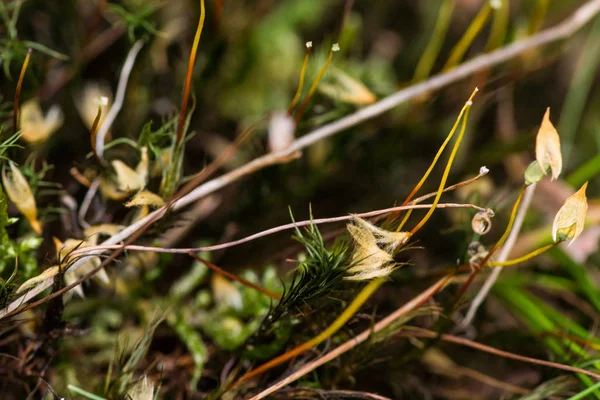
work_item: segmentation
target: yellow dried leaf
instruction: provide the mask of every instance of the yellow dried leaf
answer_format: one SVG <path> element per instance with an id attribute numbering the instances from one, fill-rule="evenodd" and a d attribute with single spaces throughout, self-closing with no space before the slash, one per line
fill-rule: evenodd
<path id="1" fill-rule="evenodd" d="M 152 400 L 155 398 L 154 393 L 154 383 L 148 379 L 147 375 L 144 375 L 144 377 L 136 382 L 129 390 L 126 397 L 130 398 L 132 400 Z"/>
<path id="2" fill-rule="evenodd" d="M 164 205 L 164 201 L 161 197 L 156 194 L 146 190 L 136 194 L 129 202 L 125 203 L 125 207 L 144 206 L 149 206 L 160 207 Z"/>
<path id="3" fill-rule="evenodd" d="M 112 200 L 120 201 L 126 199 L 130 195 L 126 192 L 120 191 L 114 183 L 109 179 L 102 176 L 99 187 L 100 192 L 106 197 Z"/>
<path id="4" fill-rule="evenodd" d="M 376 101 L 376 96 L 361 82 L 339 69 L 332 69 L 330 72 L 333 79 L 333 83 L 322 82 L 319 87 L 319 90 L 330 97 L 350 104 L 361 105 L 371 104 Z"/>
<path id="5" fill-rule="evenodd" d="M 145 182 L 140 181 L 139 176 L 136 171 L 131 168 L 120 160 L 113 160 L 112 163 L 113 168 L 116 174 L 116 180 L 117 186 L 119 190 L 126 193 L 131 192 L 138 190 L 142 188 Z"/>
<path id="6" fill-rule="evenodd" d="M 148 179 L 149 164 L 148 151 L 146 147 L 141 148 L 141 157 L 139 162 L 136 168 L 136 172 L 138 175 L 139 179 L 142 184 L 141 189 L 144 188 Z"/>
<path id="7" fill-rule="evenodd" d="M 5 168 L 2 169 L 2 179 L 6 193 L 10 199 L 15 204 L 18 209 L 26 218 L 36 233 L 40 234 L 42 229 L 42 225 L 37 219 L 37 208 L 34 196 L 27 181 L 21 172 L 12 161 L 9 161 L 9 166 L 11 170 L 11 173 L 7 175 Z"/>
<path id="8" fill-rule="evenodd" d="M 44 141 L 63 124 L 63 114 L 61 110 L 57 105 L 50 108 L 45 116 L 44 115 L 37 99 L 32 99 L 22 103 L 19 114 L 19 124 L 21 131 L 21 136 L 26 142 L 33 143 Z"/>
<path id="9" fill-rule="evenodd" d="M 588 184 L 587 181 L 577 192 L 567 198 L 567 199 L 556 215 L 554 221 L 552 228 L 552 235 L 554 242 L 562 241 L 571 239 L 570 245 L 582 232 L 584 228 L 587 209 L 587 200 L 585 192 Z"/>
<path id="10" fill-rule="evenodd" d="M 54 266 L 45 270 L 39 275 L 30 279 L 25 282 L 18 288 L 16 292 L 17 294 L 27 290 L 46 280 L 51 278 L 58 274 L 59 270 L 59 266 Z"/>
<path id="11" fill-rule="evenodd" d="M 538 132 L 536 140 L 536 160 L 544 172 L 549 168 L 550 168 L 552 176 L 552 180 L 556 180 L 560 174 L 562 169 L 562 158 L 559 135 L 556 129 L 550 121 L 550 110 L 549 107 L 544 115 L 543 120 Z"/>
<path id="12" fill-rule="evenodd" d="M 149 162 L 146 148 L 142 148 L 140 161 L 134 170 L 126 164 L 120 160 L 113 160 L 112 163 L 113 168 L 116 174 L 116 178 L 115 178 L 118 190 L 122 192 L 129 193 L 136 191 L 141 190 L 145 187 L 148 177 L 148 166 Z"/>

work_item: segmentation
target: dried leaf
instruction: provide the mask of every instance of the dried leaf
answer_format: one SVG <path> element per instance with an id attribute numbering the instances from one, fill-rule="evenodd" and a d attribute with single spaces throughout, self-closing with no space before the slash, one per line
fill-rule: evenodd
<path id="1" fill-rule="evenodd" d="M 562 241 L 571 239 L 570 245 L 583 232 L 587 209 L 587 200 L 585 192 L 588 184 L 587 181 L 577 192 L 567 198 L 567 199 L 556 215 L 554 221 L 552 228 L 552 235 L 554 242 Z"/>
<path id="2" fill-rule="evenodd" d="M 6 193 L 12 202 L 14 202 L 19 211 L 25 216 L 36 233 L 40 234 L 42 230 L 42 225 L 37 219 L 37 209 L 36 202 L 29 184 L 21 172 L 12 161 L 9 161 L 9 165 L 11 172 L 8 176 L 4 167 L 2 170 L 2 179 Z"/>
<path id="3" fill-rule="evenodd" d="M 160 207 L 164 205 L 164 201 L 161 197 L 156 194 L 146 190 L 138 193 L 128 202 L 124 204 L 126 207 L 143 206 L 149 206 Z"/>
<path id="4" fill-rule="evenodd" d="M 148 166 L 149 164 L 147 148 L 143 147 L 141 153 L 141 157 L 140 161 L 134 170 L 126 164 L 120 160 L 113 160 L 112 163 L 113 168 L 116 174 L 116 182 L 118 190 L 122 192 L 129 193 L 140 190 L 144 188 L 148 179 Z"/>
<path id="5" fill-rule="evenodd" d="M 54 266 L 45 270 L 39 275 L 30 279 L 25 282 L 17 289 L 16 293 L 18 294 L 31 288 L 44 281 L 53 277 L 57 275 L 59 271 L 59 266 Z"/>
<path id="6" fill-rule="evenodd" d="M 131 400 L 154 400 L 154 383 L 148 378 L 146 374 L 142 379 L 138 380 L 128 392 L 127 395 Z"/>
<path id="7" fill-rule="evenodd" d="M 549 107 L 544 115 L 543 120 L 538 132 L 536 140 L 536 159 L 543 171 L 545 171 L 550 168 L 552 175 L 552 179 L 556 180 L 560 174 L 562 169 L 562 159 L 559 135 L 556 129 L 550 121 L 550 110 Z"/>
<path id="8" fill-rule="evenodd" d="M 112 165 L 116 175 L 117 188 L 121 191 L 126 193 L 138 190 L 142 188 L 145 182 L 140 181 L 139 177 L 136 171 L 131 168 L 120 160 L 113 160 Z"/>
<path id="9" fill-rule="evenodd" d="M 61 108 L 55 105 L 50 108 L 45 116 L 44 115 L 37 99 L 32 99 L 22 104 L 19 115 L 19 125 L 21 129 L 21 136 L 26 142 L 33 143 L 44 141 L 63 124 L 64 117 Z"/>

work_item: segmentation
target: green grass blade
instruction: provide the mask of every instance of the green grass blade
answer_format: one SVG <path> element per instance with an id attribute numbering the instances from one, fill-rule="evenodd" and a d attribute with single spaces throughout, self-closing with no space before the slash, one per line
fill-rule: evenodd
<path id="1" fill-rule="evenodd" d="M 561 112 L 561 116 L 558 128 L 561 136 L 562 146 L 562 151 L 564 159 L 564 168 L 566 169 L 571 158 L 571 153 L 576 139 L 576 135 L 586 103 L 588 97 L 595 79 L 597 69 L 600 61 L 600 18 L 596 18 L 590 32 L 586 43 L 582 51 L 570 86 Z"/>

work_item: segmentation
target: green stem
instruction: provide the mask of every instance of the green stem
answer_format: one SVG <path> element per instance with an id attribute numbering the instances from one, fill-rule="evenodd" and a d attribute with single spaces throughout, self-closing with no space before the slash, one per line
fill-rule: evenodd
<path id="1" fill-rule="evenodd" d="M 427 78 L 430 74 L 445 39 L 455 5 L 455 0 L 444 0 L 444 3 L 440 7 L 432 36 L 416 67 L 413 79 L 413 83 L 419 82 Z"/>
<path id="2" fill-rule="evenodd" d="M 474 40 L 483 28 L 491 13 L 492 8 L 487 0 L 475 18 L 472 22 L 463 36 L 453 49 L 446 63 L 443 68 L 444 73 L 445 72 L 452 69 L 459 64 L 468 49 Z"/>

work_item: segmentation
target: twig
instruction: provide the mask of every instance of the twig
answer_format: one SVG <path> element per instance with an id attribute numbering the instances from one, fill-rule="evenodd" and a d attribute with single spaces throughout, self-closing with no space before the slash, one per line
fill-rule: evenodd
<path id="1" fill-rule="evenodd" d="M 416 332 L 401 332 L 401 335 L 413 336 L 431 338 L 439 337 L 441 340 L 469 347 L 492 354 L 497 356 L 516 360 L 532 364 L 539 365 L 586 375 L 600 380 L 600 374 L 595 373 L 584 369 L 563 364 L 524 356 L 517 354 L 501 350 L 464 338 L 448 334 L 444 334 L 440 335 L 436 332 L 425 330 L 420 330 Z"/>
<path id="2" fill-rule="evenodd" d="M 453 275 L 452 273 L 438 281 L 427 289 L 400 308 L 379 322 L 372 328 L 367 329 L 355 337 L 345 342 L 328 353 L 305 365 L 298 370 L 252 398 L 251 400 L 258 400 L 264 398 L 270 394 L 302 377 L 324 364 L 336 358 L 342 354 L 350 350 L 366 340 L 373 334 L 382 330 L 401 317 L 419 307 L 444 287 Z"/>
<path id="3" fill-rule="evenodd" d="M 527 187 L 525 194 L 511 231 L 504 245 L 500 251 L 497 261 L 502 262 L 506 261 L 516 242 L 526 214 L 532 199 L 537 183 L 535 183 Z M 458 327 L 462 329 L 469 325 L 472 321 L 478 309 L 485 299 L 501 272 L 503 268 L 494 268 L 490 275 L 489 275 L 478 293 L 472 302 L 463 320 Z"/>
<path id="4" fill-rule="evenodd" d="M 112 125 L 122 107 L 129 77 L 134 65 L 137 56 L 144 44 L 144 40 L 138 40 L 131 48 L 124 63 L 119 79 L 117 90 L 114 102 L 109 111 L 105 119 L 102 123 L 96 135 L 95 147 L 98 158 L 103 158 L 103 153 L 106 134 Z"/>
<path id="5" fill-rule="evenodd" d="M 230 279 L 252 288 L 276 300 L 281 300 L 281 295 L 255 284 L 245 279 L 231 273 L 222 269 L 209 261 L 202 258 L 198 256 L 193 252 L 189 252 L 188 255 L 198 261 L 202 263 L 206 266 L 211 269 L 215 272 Z"/>
<path id="6" fill-rule="evenodd" d="M 106 245 L 90 246 L 76 250 L 70 253 L 70 257 L 74 257 L 89 253 L 96 253 L 100 250 L 108 250 L 120 248 L 137 251 L 150 251 L 166 253 L 177 253 L 204 252 L 215 251 L 239 245 L 263 237 L 287 230 L 310 225 L 316 225 L 350 220 L 356 217 L 364 218 L 386 214 L 394 211 L 414 209 L 427 209 L 431 207 L 431 204 L 400 206 L 344 216 L 317 219 L 307 220 L 282 225 L 259 232 L 237 240 L 210 246 L 191 248 L 168 248 L 147 246 L 131 245 Z M 487 209 L 471 204 L 442 203 L 436 205 L 436 208 L 468 208 L 475 209 L 479 211 L 485 211 Z"/>
<path id="7" fill-rule="evenodd" d="M 429 92 L 441 89 L 478 71 L 489 68 L 507 61 L 535 48 L 567 38 L 583 27 L 600 12 L 600 0 L 591 0 L 576 10 L 573 15 L 560 24 L 530 37 L 468 61 L 448 72 L 439 74 L 421 83 L 401 90 L 348 116 L 319 128 L 295 141 L 284 151 L 264 155 L 230 172 L 203 184 L 169 205 L 175 211 L 246 176 L 269 166 L 289 162 L 301 150 L 317 142 L 384 113 L 400 104 Z M 150 221 L 155 221 L 165 215 L 167 209 L 164 207 L 157 210 L 105 241 L 103 245 L 117 244 L 125 240 Z M 0 320 L 53 284 L 51 279 L 41 283 L 0 311 Z M 83 263 L 77 262 L 70 268 L 74 271 L 78 269 Z"/>

